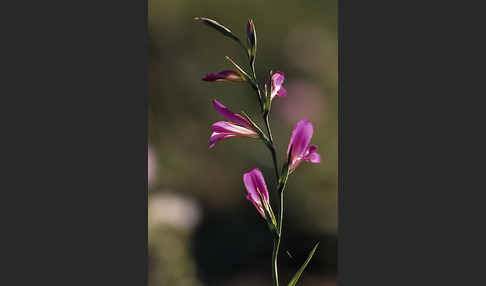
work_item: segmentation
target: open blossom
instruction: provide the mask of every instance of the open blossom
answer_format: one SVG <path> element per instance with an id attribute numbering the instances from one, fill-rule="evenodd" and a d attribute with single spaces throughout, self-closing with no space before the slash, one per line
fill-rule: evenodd
<path id="1" fill-rule="evenodd" d="M 292 173 L 302 161 L 305 161 L 313 163 L 321 163 L 321 156 L 317 152 L 317 146 L 310 144 L 313 134 L 313 127 L 311 122 L 306 120 L 300 120 L 296 125 L 292 132 L 287 152 L 287 158 L 289 155 L 290 149 L 292 145 L 292 152 L 290 160 L 289 173 Z"/>
<path id="2" fill-rule="evenodd" d="M 243 82 L 244 80 L 236 71 L 230 70 L 225 70 L 220 72 L 208 74 L 202 79 L 203 81 L 216 82 Z"/>
<path id="3" fill-rule="evenodd" d="M 233 112 L 216 100 L 213 100 L 213 105 L 217 112 L 218 112 L 231 122 L 223 121 L 218 121 L 212 125 L 213 132 L 210 137 L 209 147 L 212 149 L 217 141 L 227 138 L 236 137 L 241 137 L 258 138 L 259 136 L 252 127 L 249 121 L 242 116 Z"/>
<path id="4" fill-rule="evenodd" d="M 286 96 L 286 89 L 282 86 L 284 81 L 284 74 L 281 72 L 276 72 L 272 74 L 271 79 L 271 83 L 269 84 L 267 81 L 266 86 L 268 90 L 269 86 L 270 85 L 270 98 L 272 101 L 275 96 L 282 97 Z"/>
<path id="5" fill-rule="evenodd" d="M 252 203 L 263 218 L 267 218 L 266 217 L 264 209 L 266 209 L 268 213 L 272 213 L 271 208 L 269 202 L 269 196 L 266 184 L 262 172 L 257 168 L 255 168 L 244 174 L 243 177 L 244 184 L 248 193 L 246 197 Z"/>

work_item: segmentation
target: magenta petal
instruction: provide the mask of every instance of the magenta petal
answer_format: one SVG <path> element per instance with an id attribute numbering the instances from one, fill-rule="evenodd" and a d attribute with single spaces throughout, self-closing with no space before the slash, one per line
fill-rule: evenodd
<path id="1" fill-rule="evenodd" d="M 309 144 L 308 151 L 309 154 L 317 151 L 318 147 L 315 145 L 311 144 L 310 146 Z"/>
<path id="2" fill-rule="evenodd" d="M 269 196 L 266 184 L 262 173 L 258 168 L 255 168 L 248 172 L 249 173 L 252 175 L 254 182 L 261 194 L 264 199 L 264 200 L 268 201 L 269 200 Z"/>
<path id="3" fill-rule="evenodd" d="M 313 163 L 319 163 L 321 162 L 321 158 L 320 154 L 319 154 L 316 152 L 312 153 L 311 153 L 304 159 L 307 161 Z"/>
<path id="4" fill-rule="evenodd" d="M 263 208 L 263 207 L 260 201 L 254 201 L 250 195 L 247 195 L 246 198 L 248 200 L 252 203 L 263 218 L 266 218 Z"/>
<path id="5" fill-rule="evenodd" d="M 281 87 L 275 96 L 280 97 L 285 97 L 286 95 L 286 89 L 283 87 Z"/>
<path id="6" fill-rule="evenodd" d="M 277 72 L 273 74 L 271 78 L 272 83 L 271 84 L 271 98 L 275 97 L 276 96 L 285 96 L 287 92 L 283 91 L 283 95 L 278 95 L 280 91 L 283 87 L 282 86 L 284 79 L 284 74 L 281 72 Z"/>
<path id="7" fill-rule="evenodd" d="M 223 121 L 218 121 L 212 125 L 213 131 L 219 133 L 228 133 L 233 134 L 236 136 L 244 136 L 248 137 L 257 138 L 258 134 L 252 129 L 251 129 L 234 124 L 229 122 Z"/>
<path id="8" fill-rule="evenodd" d="M 234 137 L 237 135 L 228 133 L 223 133 L 213 132 L 210 137 L 209 144 L 209 148 L 213 148 L 216 142 L 226 138 Z"/>
<path id="9" fill-rule="evenodd" d="M 292 132 L 291 138 L 289 143 L 287 153 L 287 157 L 291 146 L 293 146 L 292 156 L 294 161 L 294 158 L 303 158 L 306 154 L 307 149 L 313 135 L 313 127 L 311 122 L 306 120 L 300 120 L 296 125 Z"/>
<path id="10" fill-rule="evenodd" d="M 284 80 L 284 76 L 283 72 L 275 72 L 272 76 L 272 82 L 275 87 L 279 87 L 283 84 Z"/>
<path id="11" fill-rule="evenodd" d="M 214 99 L 213 101 L 213 105 L 217 112 L 230 121 L 245 127 L 251 128 L 249 122 L 242 116 L 233 112 L 226 107 L 218 101 Z"/>
<path id="12" fill-rule="evenodd" d="M 307 152 L 306 151 L 307 155 L 304 158 L 304 160 L 312 163 L 319 163 L 321 162 L 321 158 L 320 154 L 317 153 L 317 146 L 313 145 L 310 145 Z"/>
<path id="13" fill-rule="evenodd" d="M 258 208 L 257 206 L 262 206 L 262 203 L 260 199 L 260 194 L 264 200 L 267 204 L 269 201 L 269 196 L 266 184 L 263 176 L 261 172 L 258 168 L 254 168 L 248 172 L 243 174 L 243 180 L 248 193 L 247 199 L 249 200 Z"/>
<path id="14" fill-rule="evenodd" d="M 220 72 L 208 74 L 201 80 L 205 81 L 216 82 L 221 81 L 240 82 L 244 81 L 238 73 L 232 70 L 225 70 Z"/>
<path id="15" fill-rule="evenodd" d="M 269 196 L 268 197 L 268 192 L 264 178 L 261 172 L 258 168 L 255 168 L 245 173 L 244 172 L 243 179 L 244 183 L 247 190 L 253 200 L 260 201 L 259 194 L 260 193 L 265 200 L 268 200 Z"/>

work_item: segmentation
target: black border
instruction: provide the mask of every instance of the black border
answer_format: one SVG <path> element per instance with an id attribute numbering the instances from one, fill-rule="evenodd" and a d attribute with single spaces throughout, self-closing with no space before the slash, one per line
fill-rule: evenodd
<path id="1" fill-rule="evenodd" d="M 8 262 L 1 279 L 13 279 L 13 284 L 26 285 L 27 278 L 36 284 L 65 285 L 146 285 L 147 281 L 147 51 L 147 1 L 83 2 L 78 4 L 44 3 L 20 8 L 21 16 L 5 9 L 12 16 L 3 39 L 5 80 L 3 84 L 5 127 L 2 138 L 4 169 L 1 188 L 4 196 L 6 224 L 2 230 L 4 240 L 2 258 Z M 473 264 L 467 254 L 481 257 L 484 241 L 477 230 L 482 230 L 482 199 L 465 200 L 485 190 L 480 168 L 472 167 L 463 158 L 478 158 L 474 151 L 483 149 L 484 144 L 473 150 L 477 138 L 469 139 L 467 134 L 482 134 L 482 104 L 472 102 L 485 92 L 470 79 L 478 77 L 464 63 L 476 63 L 485 49 L 473 53 L 480 43 L 469 43 L 484 34 L 472 7 L 466 13 L 459 7 L 428 5 L 424 2 L 350 1 L 339 0 L 339 184 L 339 244 L 338 273 L 341 286 L 346 275 L 347 285 L 480 285 L 483 278 L 481 264 Z M 346 247 L 343 239 L 346 224 Z M 463 32 L 469 39 L 459 37 Z"/>
<path id="2" fill-rule="evenodd" d="M 4 34 L 3 43 L 5 60 L 2 65 L 5 75 L 2 93 L 5 97 L 5 121 L 9 126 L 2 135 L 4 155 L 2 160 L 4 172 L 1 189 L 3 193 L 4 217 L 9 222 L 3 226 L 2 260 L 5 266 L 0 285 L 147 285 L 147 57 L 147 0 L 137 1 L 94 1 L 23 3 L 19 7 L 2 9 L 11 19 L 4 18 L 8 32 Z"/>

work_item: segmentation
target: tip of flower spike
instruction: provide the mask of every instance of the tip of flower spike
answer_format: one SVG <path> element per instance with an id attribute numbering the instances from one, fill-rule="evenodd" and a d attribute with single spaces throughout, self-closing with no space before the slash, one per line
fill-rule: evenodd
<path id="1" fill-rule="evenodd" d="M 247 25 L 247 32 L 250 34 L 252 28 L 253 22 L 253 20 L 251 19 L 249 19 Z"/>

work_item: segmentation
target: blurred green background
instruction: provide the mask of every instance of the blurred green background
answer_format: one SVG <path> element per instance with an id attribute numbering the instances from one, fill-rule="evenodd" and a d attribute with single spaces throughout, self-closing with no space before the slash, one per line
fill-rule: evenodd
<path id="1" fill-rule="evenodd" d="M 223 119 L 212 107 L 211 100 L 216 99 L 236 112 L 244 110 L 262 126 L 255 94 L 247 84 L 233 83 L 211 83 L 200 81 L 205 74 L 232 68 L 223 57 L 229 56 L 246 68 L 247 60 L 241 48 L 232 41 L 206 26 L 193 20 L 195 16 L 210 17 L 228 27 L 246 42 L 246 23 L 249 18 L 254 19 L 258 40 L 256 67 L 260 83 L 264 82 L 270 69 L 284 72 L 287 97 L 275 99 L 272 105 L 271 124 L 280 164 L 284 158 L 291 131 L 299 119 L 307 119 L 313 122 L 315 131 L 312 143 L 318 145 L 322 160 L 321 164 L 302 163 L 289 179 L 286 191 L 286 212 L 284 220 L 284 232 L 279 259 L 281 281 L 287 281 L 303 262 L 316 241 L 321 241 L 320 247 L 300 281 L 300 285 L 336 285 L 337 244 L 338 146 L 338 80 L 337 1 L 221 1 L 149 0 L 149 98 L 148 115 L 149 139 L 149 286 L 172 285 L 271 285 L 271 261 L 272 241 L 264 221 L 245 196 L 242 174 L 252 168 L 261 168 L 270 189 L 270 199 L 276 204 L 275 181 L 270 152 L 262 143 L 254 139 L 234 138 L 218 142 L 212 150 L 207 147 L 212 123 Z"/>

